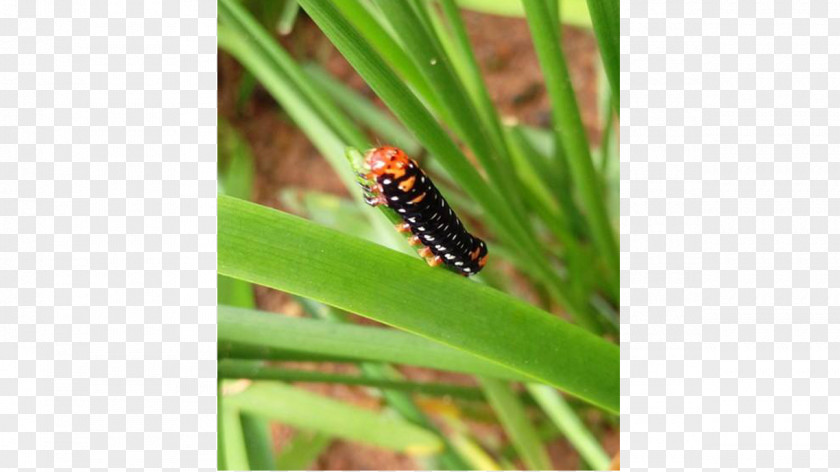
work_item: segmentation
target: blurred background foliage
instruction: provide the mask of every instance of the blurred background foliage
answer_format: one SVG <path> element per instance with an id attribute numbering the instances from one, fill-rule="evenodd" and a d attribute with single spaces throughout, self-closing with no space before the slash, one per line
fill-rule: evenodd
<path id="1" fill-rule="evenodd" d="M 219 0 L 219 468 L 228 470 L 391 469 L 483 470 L 607 469 L 618 453 L 618 143 L 618 0 L 339 0 Z M 351 164 L 360 151 L 382 144 L 397 145 L 421 163 L 469 229 L 488 241 L 491 261 L 481 274 L 468 280 L 423 265 L 381 212 L 363 205 Z"/>

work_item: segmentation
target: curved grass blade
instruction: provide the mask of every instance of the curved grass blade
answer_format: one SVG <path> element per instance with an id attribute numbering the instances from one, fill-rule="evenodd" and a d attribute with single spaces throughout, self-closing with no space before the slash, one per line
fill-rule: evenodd
<path id="1" fill-rule="evenodd" d="M 320 301 L 382 322 L 467 352 L 561 389 L 614 412 L 619 410 L 619 347 L 503 293 L 445 271 L 431 269 L 421 260 L 328 229 L 288 214 L 230 197 L 220 196 L 218 200 L 218 269 L 220 273 Z"/>
<path id="2" fill-rule="evenodd" d="M 275 382 L 256 381 L 242 392 L 225 397 L 225 403 L 244 412 L 262 416 L 293 426 L 379 446 L 389 449 L 413 455 L 427 455 L 439 452 L 442 446 L 440 439 L 435 435 L 406 421 L 349 405 L 336 400 Z"/>

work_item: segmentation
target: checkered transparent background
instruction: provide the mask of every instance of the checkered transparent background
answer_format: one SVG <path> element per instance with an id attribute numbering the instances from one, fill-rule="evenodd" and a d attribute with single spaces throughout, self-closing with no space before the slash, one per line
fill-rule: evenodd
<path id="1" fill-rule="evenodd" d="M 840 468 L 840 310 L 840 104 L 840 1 L 635 2 L 622 0 L 622 67 L 621 166 L 623 418 L 622 463 L 627 470 L 732 470 L 809 468 L 823 470 Z"/>
<path id="2" fill-rule="evenodd" d="M 215 469 L 215 238 L 216 6 L 214 0 L 186 1 L 6 1 L 0 2 L 0 467 L 4 468 Z"/>

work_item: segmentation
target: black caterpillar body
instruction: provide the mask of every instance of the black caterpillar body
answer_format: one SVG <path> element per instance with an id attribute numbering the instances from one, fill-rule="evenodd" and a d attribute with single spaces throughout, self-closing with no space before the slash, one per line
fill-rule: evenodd
<path id="1" fill-rule="evenodd" d="M 368 151 L 365 161 L 371 172 L 364 177 L 375 180 L 376 186 L 366 188 L 366 201 L 373 206 L 385 204 L 400 215 L 404 223 L 398 226 L 398 230 L 412 232 L 411 244 L 425 246 L 419 251 L 430 265 L 444 264 L 467 276 L 477 274 L 486 264 L 488 250 L 484 241 L 470 234 L 429 178 L 414 161 L 398 148 L 387 146 Z"/>

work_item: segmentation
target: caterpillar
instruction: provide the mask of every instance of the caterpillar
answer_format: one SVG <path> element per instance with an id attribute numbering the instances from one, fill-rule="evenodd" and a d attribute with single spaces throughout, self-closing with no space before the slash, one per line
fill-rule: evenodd
<path id="1" fill-rule="evenodd" d="M 365 192 L 365 201 L 372 206 L 385 205 L 397 212 L 403 222 L 397 226 L 397 231 L 413 233 L 408 242 L 414 246 L 423 246 L 418 252 L 432 266 L 443 264 L 466 276 L 477 274 L 486 264 L 488 252 L 485 242 L 469 233 L 460 220 L 432 182 L 415 161 L 398 148 L 390 146 L 381 146 L 365 153 L 365 164 L 369 173 L 358 174 L 368 181 L 374 181 L 375 185 L 361 184 Z"/>

